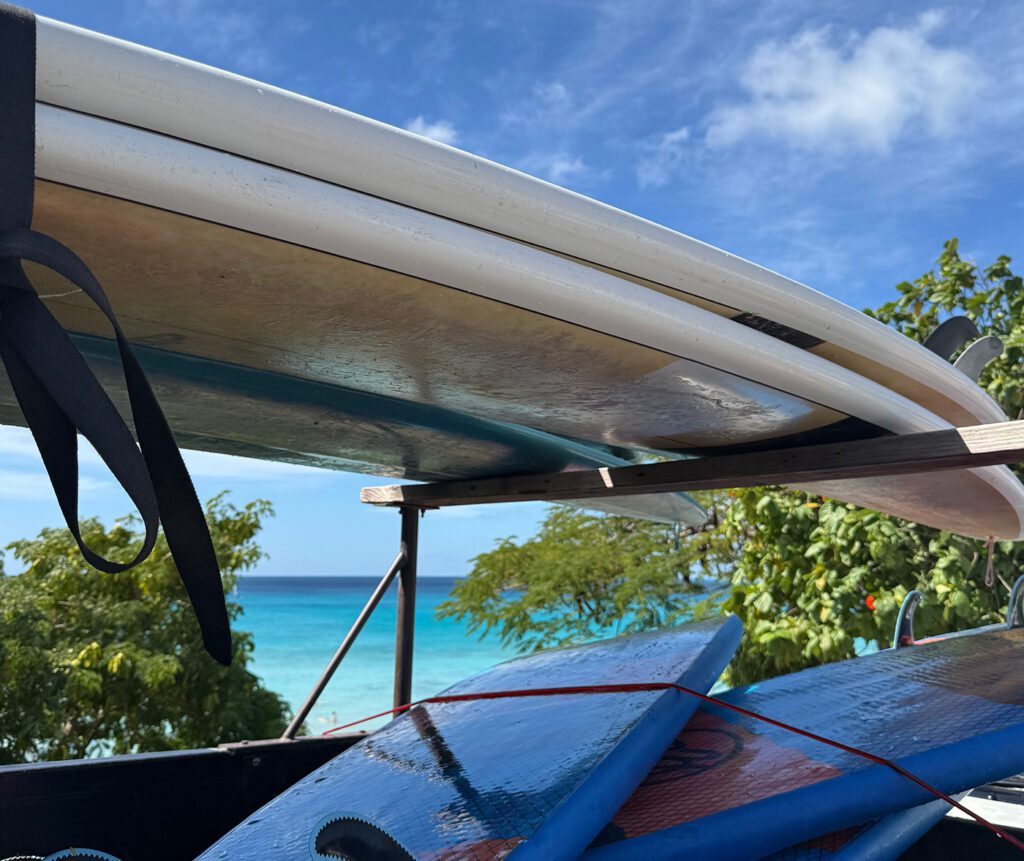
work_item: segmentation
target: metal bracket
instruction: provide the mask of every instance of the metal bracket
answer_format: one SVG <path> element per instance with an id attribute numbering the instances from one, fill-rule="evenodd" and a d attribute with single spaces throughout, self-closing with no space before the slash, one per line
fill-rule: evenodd
<path id="1" fill-rule="evenodd" d="M 1010 595 L 1007 612 L 1007 629 L 1012 629 L 1024 626 L 1024 575 L 1020 575 L 1015 582 Z"/>
<path id="2" fill-rule="evenodd" d="M 899 610 L 893 641 L 893 648 L 900 648 L 905 646 L 914 645 L 913 619 L 916 608 L 924 598 L 923 594 L 917 590 L 912 590 L 905 598 Z M 1011 629 L 1024 627 L 1024 575 L 1020 575 L 1016 581 L 1011 592 L 1007 609 L 1006 628 Z"/>
<path id="3" fill-rule="evenodd" d="M 915 609 L 925 596 L 919 590 L 911 590 L 904 599 L 899 610 L 893 640 L 893 648 L 900 648 L 914 644 L 913 620 Z"/>

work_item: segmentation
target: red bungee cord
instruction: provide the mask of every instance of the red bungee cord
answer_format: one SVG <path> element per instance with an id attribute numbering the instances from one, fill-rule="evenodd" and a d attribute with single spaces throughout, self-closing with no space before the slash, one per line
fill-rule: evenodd
<path id="1" fill-rule="evenodd" d="M 871 753 L 717 699 L 706 694 L 672 683 L 636 683 L 630 684 L 598 685 L 527 689 L 429 697 L 345 724 L 325 731 L 324 736 L 379 718 L 400 713 L 416 706 L 425 704 L 557 695 L 627 693 L 661 690 L 676 690 L 700 700 L 860 757 L 888 768 L 959 810 L 1017 848 L 1024 850 L 1023 843 L 940 790 L 890 760 Z"/>

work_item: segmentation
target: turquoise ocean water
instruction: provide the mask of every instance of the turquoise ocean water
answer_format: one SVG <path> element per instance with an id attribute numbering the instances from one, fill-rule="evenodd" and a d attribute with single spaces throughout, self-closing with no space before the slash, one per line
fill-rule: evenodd
<path id="1" fill-rule="evenodd" d="M 252 576 L 240 578 L 237 593 L 231 598 L 245 609 L 234 627 L 253 633 L 254 651 L 250 669 L 263 679 L 266 687 L 284 696 L 293 713 L 303 702 L 378 583 L 379 577 L 288 576 Z M 307 719 L 307 730 L 314 735 L 340 724 L 348 723 L 391 708 L 393 696 L 397 585 L 393 583 Z M 413 699 L 429 697 L 468 676 L 515 656 L 514 648 L 503 648 L 494 633 L 481 640 L 476 634 L 468 634 L 465 625 L 450 619 L 439 621 L 434 619 L 435 608 L 447 598 L 458 577 L 421 577 L 417 584 L 413 669 Z M 375 729 L 388 721 L 380 719 L 353 729 Z"/>
<path id="2" fill-rule="evenodd" d="M 251 669 L 264 680 L 265 686 L 284 696 L 293 711 L 300 706 L 379 581 L 377 577 L 315 577 L 291 575 L 243 577 L 233 598 L 245 611 L 234 627 L 252 632 L 255 646 Z M 393 694 L 394 650 L 397 587 L 392 585 L 306 721 L 311 734 L 390 708 Z M 465 625 L 451 620 L 435 621 L 434 608 L 447 597 L 457 578 L 425 577 L 418 580 L 413 668 L 413 699 L 430 696 L 469 675 L 515 655 L 512 649 L 503 650 L 496 636 L 491 635 L 481 642 L 476 635 L 467 635 Z M 379 720 L 359 728 L 373 728 L 386 722 Z"/>

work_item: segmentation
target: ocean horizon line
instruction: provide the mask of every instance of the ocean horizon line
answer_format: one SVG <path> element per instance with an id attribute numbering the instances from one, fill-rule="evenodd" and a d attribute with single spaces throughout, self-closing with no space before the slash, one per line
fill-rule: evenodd
<path id="1" fill-rule="evenodd" d="M 293 572 L 284 574 L 256 573 L 243 573 L 238 575 L 240 579 L 265 578 L 286 578 L 291 577 L 324 578 L 374 578 L 379 580 L 383 576 L 379 573 L 300 573 Z M 417 579 L 427 579 L 431 578 L 444 579 L 458 579 L 469 575 L 461 574 L 417 573 Z"/>

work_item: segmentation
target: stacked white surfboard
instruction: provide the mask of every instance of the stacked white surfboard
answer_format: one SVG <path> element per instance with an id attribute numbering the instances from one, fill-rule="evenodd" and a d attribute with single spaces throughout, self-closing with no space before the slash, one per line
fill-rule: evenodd
<path id="1" fill-rule="evenodd" d="M 203 448 L 419 478 L 525 471 L 533 467 L 510 451 L 505 459 L 472 454 L 483 443 L 458 417 L 570 438 L 615 454 L 652 450 L 690 455 L 1003 421 L 999 407 L 968 377 L 911 340 L 818 292 L 662 227 L 481 159 L 323 104 L 200 65 L 40 18 L 38 24 L 36 228 L 57 237 L 85 259 L 106 289 L 130 338 L 151 351 L 162 402 L 184 443 Z M 1005 466 L 886 479 L 846 480 L 813 491 L 976 537 L 1021 538 L 1024 490 Z M 90 343 L 109 334 L 87 302 L 41 270 L 32 277 L 63 324 Z M 408 422 L 423 434 L 398 433 L 389 417 L 396 405 L 426 412 Z M 0 419 L 10 395 L 0 389 Z"/>

